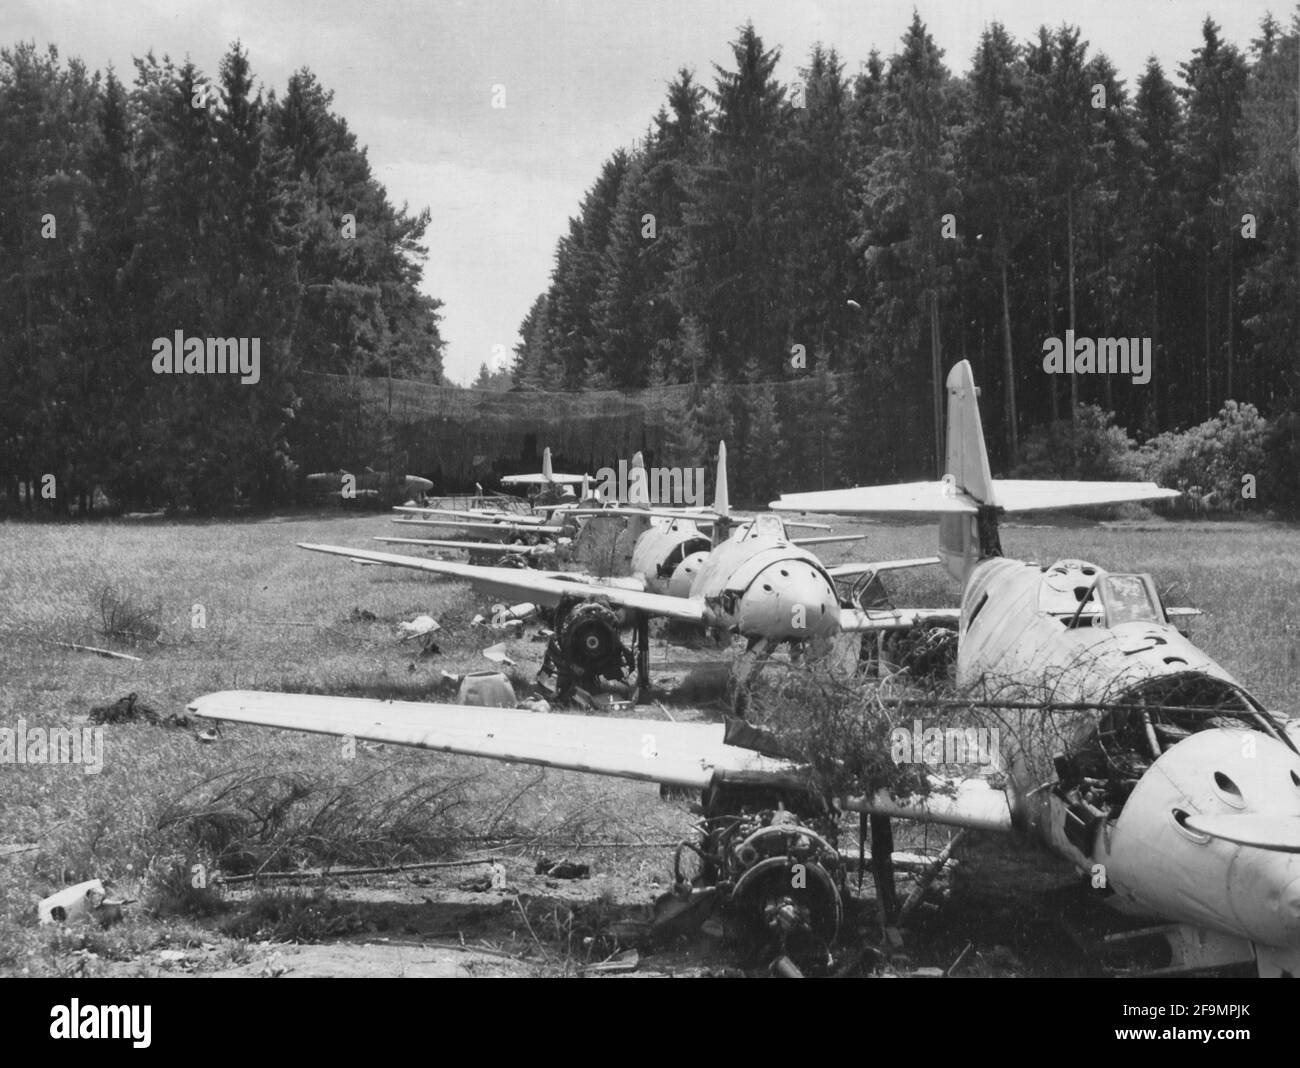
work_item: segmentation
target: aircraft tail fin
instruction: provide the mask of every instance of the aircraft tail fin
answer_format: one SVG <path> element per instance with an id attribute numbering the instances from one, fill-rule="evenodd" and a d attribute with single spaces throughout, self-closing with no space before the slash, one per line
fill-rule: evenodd
<path id="1" fill-rule="evenodd" d="M 994 490 L 978 404 L 978 393 L 969 361 L 963 360 L 951 369 L 946 381 L 948 404 L 946 473 L 958 489 L 981 505 L 996 505 Z"/>
<path id="2" fill-rule="evenodd" d="M 720 441 L 719 445 L 713 509 L 720 517 L 730 517 L 730 508 L 727 465 L 727 458 L 725 441 Z"/>
<path id="3" fill-rule="evenodd" d="M 628 476 L 628 504 L 637 507 L 649 507 L 650 503 L 647 472 L 646 472 L 642 453 L 637 450 L 632 459 Z"/>
<path id="4" fill-rule="evenodd" d="M 553 472 L 551 451 L 549 446 L 544 448 L 542 463 L 542 474 L 545 480 L 549 482 L 553 480 Z"/>
<path id="5" fill-rule="evenodd" d="M 948 374 L 947 473 L 942 481 L 784 495 L 770 506 L 776 510 L 853 514 L 905 513 L 939 516 L 941 557 L 947 571 L 962 582 L 976 562 L 985 556 L 1000 555 L 996 523 L 997 513 L 1063 509 L 1173 498 L 1180 494 L 1148 482 L 1112 482 L 992 479 L 970 362 L 962 360 Z"/>
<path id="6" fill-rule="evenodd" d="M 962 360 L 952 368 L 946 380 L 947 400 L 947 447 L 945 483 L 976 506 L 996 505 L 995 495 L 978 403 L 978 393 L 969 361 Z M 981 543 L 978 514 L 944 514 L 939 516 L 939 554 L 945 570 L 963 584 L 975 562 L 990 552 L 1000 553 L 1000 547 Z"/>

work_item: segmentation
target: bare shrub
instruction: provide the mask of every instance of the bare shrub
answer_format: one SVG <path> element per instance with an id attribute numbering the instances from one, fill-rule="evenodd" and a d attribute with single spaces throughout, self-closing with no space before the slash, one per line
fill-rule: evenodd
<path id="1" fill-rule="evenodd" d="M 161 601 L 145 602 L 133 593 L 121 591 L 112 584 L 106 583 L 99 589 L 97 597 L 99 620 L 98 631 L 102 636 L 134 645 L 149 642 L 157 642 L 163 631 L 162 617 L 163 611 Z"/>

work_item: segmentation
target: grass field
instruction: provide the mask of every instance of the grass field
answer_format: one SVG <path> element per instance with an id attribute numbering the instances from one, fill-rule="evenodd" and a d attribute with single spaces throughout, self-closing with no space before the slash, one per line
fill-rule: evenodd
<path id="1" fill-rule="evenodd" d="M 330 932 L 331 907 L 274 896 L 225 902 L 193 885 L 193 865 L 220 864 L 229 873 L 320 864 L 378 864 L 506 851 L 523 871 L 537 852 L 581 857 L 598 875 L 585 893 L 601 901 L 648 901 L 662 888 L 667 852 L 639 844 L 676 839 L 692 825 L 685 802 L 660 803 L 655 787 L 385 747 L 343 759 L 338 740 L 253 728 L 229 729 L 211 744 L 195 737 L 201 725 L 172 728 L 135 723 L 106 726 L 103 772 L 94 775 L 74 766 L 0 765 L 0 973 L 75 974 L 125 969 L 159 947 L 210 944 L 227 964 L 247 956 L 247 939 Z M 236 522 L 128 521 L 72 525 L 0 524 L 0 727 L 79 727 L 92 708 L 134 693 L 161 715 L 180 714 L 195 696 L 220 689 L 249 688 L 432 700 L 452 698 L 439 675 L 490 668 L 478 651 L 498 638 L 468 626 L 486 606 L 464 586 L 394 569 L 366 568 L 297 550 L 298 540 L 363 545 L 388 526 L 386 518 L 317 515 Z M 1201 607 L 1192 637 L 1272 709 L 1295 713 L 1300 643 L 1292 609 L 1300 597 L 1297 528 L 1273 523 L 1168 523 L 1152 520 L 1106 526 L 1083 522 L 1003 528 L 1006 555 L 1047 562 L 1061 556 L 1088 558 L 1108 569 L 1151 571 L 1169 604 Z M 108 930 L 39 928 L 34 920 L 37 901 L 66 885 L 92 878 L 111 879 L 115 895 L 135 899 L 125 923 Z M 826 551 L 827 560 L 909 556 L 933 550 L 935 530 L 924 525 L 867 525 L 868 541 Z M 903 575 L 890 584 L 898 604 L 955 604 L 956 587 L 935 570 Z M 441 621 L 440 654 L 424 657 L 397 637 L 396 622 L 426 612 Z M 516 690 L 522 695 L 542 656 L 540 643 L 512 642 Z M 61 648 L 51 642 L 107 646 L 142 657 L 138 663 Z M 134 611 L 144 638 L 125 640 Z"/>

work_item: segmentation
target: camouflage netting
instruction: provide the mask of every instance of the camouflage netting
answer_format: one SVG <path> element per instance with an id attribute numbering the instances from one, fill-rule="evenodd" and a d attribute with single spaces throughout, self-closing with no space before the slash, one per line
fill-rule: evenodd
<path id="1" fill-rule="evenodd" d="M 687 384 L 633 390 L 556 393 L 529 391 L 498 392 L 435 386 L 415 381 L 309 374 L 300 381 L 303 403 L 291 431 L 291 453 L 301 472 L 364 468 L 399 470 L 433 479 L 437 493 L 461 491 L 506 473 L 539 469 L 543 447 L 551 447 L 556 471 L 594 471 L 643 451 L 647 464 L 675 463 L 672 440 L 698 398 L 697 387 Z M 835 430 L 836 447 L 849 462 L 841 477 L 891 482 L 912 471 L 917 457 L 923 458 L 928 436 L 926 410 L 888 382 L 863 381 L 856 375 L 835 375 L 845 393 L 845 409 Z M 732 451 L 743 444 L 741 415 L 752 389 L 773 389 L 787 439 L 819 418 L 806 404 L 816 386 L 810 379 L 762 387 L 739 385 L 729 387 L 736 419 Z M 801 488 L 820 488 L 815 479 L 801 481 Z"/>
<path id="2" fill-rule="evenodd" d="M 539 467 L 542 448 L 551 447 L 557 470 L 594 470 L 614 457 L 631 457 L 638 449 L 649 453 L 663 450 L 667 424 L 690 404 L 690 385 L 626 393 L 607 391 L 580 393 L 494 392 L 435 386 L 419 382 L 316 374 L 304 376 L 302 407 L 294 437 L 300 466 L 320 471 L 368 464 L 376 468 L 399 459 L 406 471 L 432 478 L 440 489 L 457 488 L 529 465 Z"/>

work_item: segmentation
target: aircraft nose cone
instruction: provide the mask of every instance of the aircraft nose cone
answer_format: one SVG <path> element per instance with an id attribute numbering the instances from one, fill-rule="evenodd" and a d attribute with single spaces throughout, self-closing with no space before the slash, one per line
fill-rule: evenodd
<path id="1" fill-rule="evenodd" d="M 831 636 L 839 630 L 839 605 L 832 584 L 817 568 L 802 560 L 784 560 L 770 565 L 758 574 L 743 595 L 740 606 L 739 621 L 741 631 L 779 640 L 811 639 Z"/>

